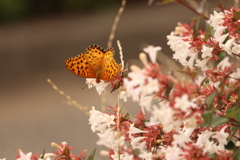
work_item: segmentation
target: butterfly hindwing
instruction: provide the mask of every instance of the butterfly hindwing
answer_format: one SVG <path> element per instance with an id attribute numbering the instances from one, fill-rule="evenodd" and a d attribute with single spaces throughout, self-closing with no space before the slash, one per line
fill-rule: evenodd
<path id="1" fill-rule="evenodd" d="M 103 80 L 109 80 L 115 77 L 119 72 L 119 65 L 115 60 L 113 56 L 114 56 L 114 51 L 111 47 L 110 49 L 106 50 L 104 56 L 102 64 L 102 74 L 100 78 Z"/>

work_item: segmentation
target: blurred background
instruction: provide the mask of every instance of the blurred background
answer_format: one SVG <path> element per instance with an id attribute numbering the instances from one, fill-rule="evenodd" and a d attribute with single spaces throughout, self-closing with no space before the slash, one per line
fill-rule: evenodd
<path id="1" fill-rule="evenodd" d="M 7 160 L 13 160 L 18 155 L 18 148 L 25 152 L 42 153 L 44 149 L 46 153 L 56 150 L 50 146 L 51 141 L 59 144 L 63 141 L 67 141 L 70 145 L 74 147 L 73 152 L 78 155 L 80 151 L 87 149 L 89 154 L 93 151 L 96 146 L 97 136 L 90 129 L 88 122 L 88 116 L 76 107 L 67 105 L 65 97 L 56 92 L 47 81 L 48 77 L 62 90 L 83 106 L 95 106 L 96 109 L 100 109 L 101 103 L 101 97 L 99 97 L 95 89 L 89 90 L 85 84 L 85 78 L 78 77 L 67 70 L 64 65 L 65 59 L 84 52 L 87 47 L 92 44 L 97 44 L 106 48 L 112 25 L 121 3 L 121 0 L 102 0 L 100 1 L 90 0 L 0 0 L 0 95 L 0 158 L 7 158 Z M 142 51 L 142 44 L 149 44 L 157 46 L 162 46 L 163 52 L 171 56 L 172 53 L 166 43 L 167 41 L 166 37 L 174 29 L 178 22 L 183 22 L 188 23 L 191 18 L 195 16 L 191 11 L 176 3 L 172 3 L 164 5 L 156 5 L 154 2 L 150 7 L 147 0 L 132 0 L 127 2 L 125 9 L 120 19 L 113 44 L 115 51 L 115 59 L 120 62 L 116 40 L 120 40 L 123 48 L 124 58 L 125 62 L 138 58 L 138 54 Z M 139 107 L 130 100 L 126 105 L 126 111 L 133 115 L 139 111 Z M 109 94 L 106 90 L 107 98 L 106 105 L 115 106 L 117 102 L 116 97 L 117 92 L 113 94 Z M 219 1 L 210 1 L 210 14 Z M 227 6 L 231 6 L 232 1 L 228 1 Z M 97 151 L 102 150 L 99 146 Z M 99 157 L 95 159 L 103 159 Z"/>

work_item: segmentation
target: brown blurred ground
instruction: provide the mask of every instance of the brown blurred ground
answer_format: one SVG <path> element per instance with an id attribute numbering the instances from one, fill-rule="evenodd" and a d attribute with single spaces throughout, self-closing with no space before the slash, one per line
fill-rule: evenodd
<path id="1" fill-rule="evenodd" d="M 110 8 L 107 10 L 96 14 L 49 16 L 49 17 L 27 20 L 20 22 L 0 26 L 0 88 L 1 92 L 0 109 L 0 159 L 5 157 L 9 160 L 13 160 L 17 154 L 17 150 L 21 149 L 25 152 L 39 152 L 40 155 L 44 148 L 46 152 L 50 152 L 54 150 L 50 146 L 51 142 L 61 143 L 63 141 L 67 141 L 70 145 L 74 147 L 74 153 L 78 154 L 80 150 L 87 149 L 89 154 L 94 148 L 97 136 L 93 134 L 88 123 L 88 116 L 73 106 L 69 106 L 65 103 L 66 99 L 55 91 L 46 81 L 49 78 L 62 90 L 68 94 L 74 99 L 83 105 L 94 106 L 99 110 L 101 101 L 95 90 L 82 89 L 85 85 L 85 79 L 74 75 L 67 70 L 64 65 L 64 61 L 67 57 L 74 56 L 84 51 L 87 46 L 95 43 L 100 45 L 105 48 L 107 43 L 112 24 L 116 15 L 118 8 Z M 163 52 L 172 54 L 166 44 L 166 35 L 171 32 L 179 21 L 188 23 L 194 14 L 183 7 L 173 3 L 161 6 L 153 5 L 149 7 L 146 3 L 127 5 L 119 23 L 113 44 L 116 52 L 115 57 L 119 62 L 116 40 L 120 40 L 123 48 L 125 62 L 132 58 L 137 59 L 140 51 L 142 51 L 140 45 L 144 43 L 155 45 L 159 45 L 163 47 Z M 115 106 L 116 102 L 116 95 L 111 95 L 107 100 L 107 105 Z M 135 113 L 140 109 L 136 106 L 126 104 L 130 113 Z"/>

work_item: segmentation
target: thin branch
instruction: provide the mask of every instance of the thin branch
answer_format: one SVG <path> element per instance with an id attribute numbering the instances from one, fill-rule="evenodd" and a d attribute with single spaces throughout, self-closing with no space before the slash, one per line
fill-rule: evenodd
<path id="1" fill-rule="evenodd" d="M 78 103 L 74 100 L 68 95 L 61 90 L 49 79 L 47 79 L 47 82 L 52 85 L 53 89 L 59 92 L 59 94 L 63 95 L 64 96 L 65 96 L 68 101 L 67 102 L 68 105 L 72 105 L 76 107 L 82 111 L 86 112 L 84 113 L 88 115 L 89 115 L 88 111 L 91 109 L 87 108 L 89 107 L 83 106 L 82 105 Z"/>
<path id="2" fill-rule="evenodd" d="M 111 48 L 112 46 L 112 42 L 114 38 L 117 26 L 118 23 L 121 15 L 125 7 L 126 1 L 127 0 L 122 0 L 121 6 L 115 18 L 111 31 L 107 45 L 107 48 Z"/>
<path id="3" fill-rule="evenodd" d="M 198 12 L 193 8 L 187 4 L 185 3 L 181 0 L 174 0 L 177 2 L 181 4 L 187 8 L 192 11 L 196 14 L 202 17 L 206 20 L 210 19 L 203 14 L 201 14 Z"/>

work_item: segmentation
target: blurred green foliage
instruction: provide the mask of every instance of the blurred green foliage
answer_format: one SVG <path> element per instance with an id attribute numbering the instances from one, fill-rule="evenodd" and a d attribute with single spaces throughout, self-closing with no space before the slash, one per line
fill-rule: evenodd
<path id="1" fill-rule="evenodd" d="M 0 23 L 3 23 L 27 17 L 30 17 L 49 14 L 56 14 L 74 12 L 91 12 L 96 10 L 100 10 L 110 6 L 115 5 L 120 3 L 120 0 L 103 0 L 99 1 L 93 0 L 0 0 Z"/>

